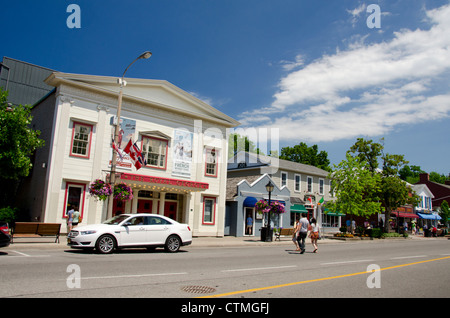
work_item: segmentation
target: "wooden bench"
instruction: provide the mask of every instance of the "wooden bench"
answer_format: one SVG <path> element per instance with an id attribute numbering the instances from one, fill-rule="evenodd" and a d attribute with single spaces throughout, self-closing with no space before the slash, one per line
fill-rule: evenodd
<path id="1" fill-rule="evenodd" d="M 16 222 L 14 226 L 11 231 L 11 244 L 13 241 L 14 235 L 21 234 L 31 234 L 43 236 L 55 236 L 56 238 L 55 243 L 59 243 L 59 240 L 61 224 L 57 223 L 50 223 L 28 222 Z"/>
<path id="2" fill-rule="evenodd" d="M 279 232 L 275 232 L 275 240 L 279 240 L 280 242 L 280 237 L 283 236 L 292 236 L 294 232 L 294 228 L 282 228 Z"/>

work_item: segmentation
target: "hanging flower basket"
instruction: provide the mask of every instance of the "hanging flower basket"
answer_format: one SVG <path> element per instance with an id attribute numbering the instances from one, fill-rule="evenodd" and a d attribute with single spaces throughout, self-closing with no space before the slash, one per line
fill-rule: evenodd
<path id="1" fill-rule="evenodd" d="M 266 200 L 259 200 L 255 205 L 256 211 L 258 212 L 267 213 L 271 212 L 272 213 L 276 213 L 280 214 L 285 212 L 285 206 L 277 201 L 272 201 L 270 206 Z"/>
<path id="2" fill-rule="evenodd" d="M 132 199 L 133 198 L 132 189 L 126 183 L 122 182 L 120 183 L 115 185 L 114 190 L 114 199 L 121 201 L 128 201 Z"/>
<path id="3" fill-rule="evenodd" d="M 259 200 L 255 205 L 256 211 L 262 213 L 268 213 L 270 210 L 269 206 L 267 201 L 263 200 Z"/>
<path id="4" fill-rule="evenodd" d="M 89 187 L 89 194 L 97 198 L 102 201 L 106 200 L 112 193 L 112 188 L 110 184 L 100 179 L 97 179 L 91 183 Z"/>
<path id="5" fill-rule="evenodd" d="M 274 213 L 279 213 L 277 214 L 285 213 L 285 206 L 277 201 L 273 201 L 272 203 L 271 201 L 271 212 Z"/>

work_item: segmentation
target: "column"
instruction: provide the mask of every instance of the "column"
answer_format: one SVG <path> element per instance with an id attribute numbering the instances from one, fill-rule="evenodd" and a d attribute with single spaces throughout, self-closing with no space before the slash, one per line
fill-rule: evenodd
<path id="1" fill-rule="evenodd" d="M 132 202 L 131 213 L 137 213 L 138 203 L 138 197 L 139 189 L 133 189 L 133 198 Z"/>
<path id="2" fill-rule="evenodd" d="M 165 196 L 166 192 L 160 192 L 159 210 L 158 213 L 160 215 L 164 215 L 165 201 Z"/>

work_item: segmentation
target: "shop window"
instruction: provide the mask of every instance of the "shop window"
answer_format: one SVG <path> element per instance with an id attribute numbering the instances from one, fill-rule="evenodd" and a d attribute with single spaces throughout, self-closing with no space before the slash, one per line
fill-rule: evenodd
<path id="1" fill-rule="evenodd" d="M 90 148 L 92 136 L 92 130 L 93 126 L 92 125 L 74 122 L 73 127 L 71 147 L 70 155 L 76 157 L 89 158 L 90 154 Z"/>
<path id="2" fill-rule="evenodd" d="M 168 141 L 163 139 L 154 138 L 146 136 L 143 136 L 142 141 L 142 152 L 147 162 L 147 167 L 151 167 L 161 169 L 166 169 L 167 157 L 168 145 Z"/>
<path id="3" fill-rule="evenodd" d="M 299 192 L 301 191 L 301 175 L 297 175 L 296 173 L 295 178 L 295 180 L 294 191 Z"/>
<path id="4" fill-rule="evenodd" d="M 312 193 L 313 191 L 313 178 L 308 176 L 307 179 L 307 191 L 308 193 Z"/>
<path id="5" fill-rule="evenodd" d="M 281 182 L 280 187 L 286 186 L 287 184 L 288 173 L 286 172 L 281 172 Z"/>
<path id="6" fill-rule="evenodd" d="M 83 218 L 84 202 L 85 198 L 86 184 L 72 183 L 66 183 L 65 197 L 65 201 L 63 214 L 63 218 L 67 218 L 67 214 L 68 210 L 72 209 L 78 209 L 78 210 Z"/>
<path id="7" fill-rule="evenodd" d="M 206 162 L 205 175 L 208 176 L 217 177 L 217 161 L 218 151 L 214 148 L 207 148 L 206 151 Z"/>
<path id="8" fill-rule="evenodd" d="M 216 198 L 214 197 L 204 197 L 203 204 L 203 215 L 202 224 L 214 225 L 215 223 L 215 212 Z"/>

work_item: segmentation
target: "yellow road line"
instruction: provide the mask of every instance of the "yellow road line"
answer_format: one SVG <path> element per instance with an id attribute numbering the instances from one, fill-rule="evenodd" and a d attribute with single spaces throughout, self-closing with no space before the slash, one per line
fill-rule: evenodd
<path id="1" fill-rule="evenodd" d="M 240 294 L 253 292 L 286 287 L 316 282 L 335 279 L 360 275 L 369 274 L 370 272 L 365 271 L 363 272 L 352 273 L 348 274 L 335 276 L 315 279 L 303 281 L 277 285 L 258 288 L 237 291 L 219 294 L 200 297 L 198 298 L 214 298 L 230 296 Z M 411 263 L 398 265 L 384 268 L 380 268 L 379 271 L 387 270 L 392 269 L 415 265 L 430 262 L 447 259 L 450 259 L 450 256 L 445 257 L 427 260 Z"/>

